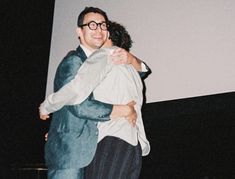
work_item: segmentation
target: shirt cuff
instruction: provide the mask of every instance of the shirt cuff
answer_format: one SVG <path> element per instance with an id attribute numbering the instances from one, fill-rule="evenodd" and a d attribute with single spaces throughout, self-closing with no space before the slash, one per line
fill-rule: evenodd
<path id="1" fill-rule="evenodd" d="M 42 103 L 41 104 L 39 108 L 39 110 L 40 114 L 45 115 L 49 115 L 50 113 L 51 112 L 47 111 L 45 106 L 46 106 L 45 102 L 46 104 L 46 100 Z"/>

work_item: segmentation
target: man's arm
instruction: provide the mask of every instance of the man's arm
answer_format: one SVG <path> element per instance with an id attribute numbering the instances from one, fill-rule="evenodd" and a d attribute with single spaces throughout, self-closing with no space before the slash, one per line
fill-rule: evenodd
<path id="1" fill-rule="evenodd" d="M 111 119 L 119 118 L 120 117 L 124 117 L 134 126 L 136 122 L 137 116 L 134 106 L 136 103 L 132 101 L 125 105 L 113 105 L 94 100 L 92 94 L 85 100 L 85 101 L 80 104 L 72 106 L 65 106 L 73 115 L 79 118 L 81 118 L 96 121 L 107 121 Z M 45 120 L 49 119 L 49 114 L 44 114 L 40 113 L 40 119 Z M 94 113 L 98 114 L 94 118 Z"/>
<path id="2" fill-rule="evenodd" d="M 132 64 L 134 68 L 138 71 L 142 71 L 141 65 L 141 61 L 133 55 L 124 49 L 122 48 L 118 48 L 113 52 L 112 56 L 111 54 L 114 63 L 117 64 Z"/>
<path id="3" fill-rule="evenodd" d="M 76 105 L 69 106 L 65 106 L 74 116 L 85 119 L 96 121 L 108 121 L 108 120 L 117 118 L 124 117 L 131 123 L 135 125 L 137 117 L 137 115 L 134 106 L 136 103 L 133 101 L 125 105 L 113 105 L 105 103 L 98 101 L 93 98 L 93 94 L 91 94 L 87 99 L 80 104 Z M 94 114 L 98 114 L 95 117 Z"/>
<path id="4" fill-rule="evenodd" d="M 105 78 L 107 74 L 112 68 L 112 64 L 108 62 L 108 53 L 104 50 L 99 50 L 91 55 L 83 64 L 75 65 L 73 66 L 81 66 L 75 75 L 75 70 L 71 67 L 63 67 L 67 69 L 67 78 L 75 77 L 72 80 L 65 84 L 56 92 L 49 95 L 40 106 L 40 114 L 48 114 L 56 111 L 60 109 L 66 105 L 70 105 L 81 104 L 92 92 L 99 83 Z M 75 59 L 73 63 L 76 63 L 76 59 Z M 72 69 L 69 73 L 68 69 Z M 67 79 L 63 81 L 68 81 Z M 73 59 L 69 60 L 72 61 Z"/>
<path id="5" fill-rule="evenodd" d="M 92 95 L 90 96 L 89 95 L 101 78 L 98 74 L 92 76 L 88 73 L 90 68 L 81 67 L 82 70 L 81 77 L 83 73 L 83 78 L 79 78 L 72 81 L 76 83 L 69 83 L 75 76 L 78 70 L 81 65 L 81 60 L 77 57 L 71 57 L 64 62 L 63 61 L 63 65 L 60 65 L 58 71 L 62 71 L 62 72 L 66 71 L 66 73 L 60 73 L 63 74 L 56 78 L 61 80 L 56 80 L 55 85 L 56 90 L 62 87 L 58 92 L 53 94 L 58 94 L 51 98 L 53 103 L 49 104 L 44 102 L 40 107 L 40 118 L 45 121 L 49 117 L 48 114 L 57 110 L 64 106 L 67 101 L 67 104 L 78 103 L 78 105 L 70 105 L 65 107 L 73 114 L 78 117 L 98 121 L 104 121 L 109 120 L 113 113 L 118 113 L 115 111 L 119 110 L 117 117 L 124 117 L 131 118 L 127 117 L 134 113 L 133 111 L 134 107 L 133 106 L 124 105 L 120 106 L 103 103 L 99 101 L 93 99 Z M 86 100 L 81 103 L 79 102 L 83 101 L 76 100 L 76 95 L 80 95 L 80 91 L 84 98 L 89 96 Z M 103 64 L 99 62 L 98 69 L 103 69 Z M 85 91 L 87 85 L 89 86 L 89 90 Z M 87 76 L 89 77 L 88 84 L 86 82 Z M 93 65 L 93 67 L 97 68 L 97 65 Z M 66 94 L 69 94 L 70 98 L 67 97 Z M 93 79 L 97 77 L 97 81 Z M 55 105 L 59 103 L 59 107 Z M 93 61 L 88 61 L 88 64 Z M 105 73 L 103 70 L 103 75 L 103 77 Z M 99 59 L 95 61 L 99 61 Z M 62 89 L 62 93 L 60 92 Z M 87 94 L 83 94 L 84 92 Z M 89 72 L 92 73 L 92 71 Z M 79 75 L 76 76 L 79 77 Z"/>
<path id="6" fill-rule="evenodd" d="M 141 78 L 145 78 L 147 75 L 151 73 L 150 68 L 143 62 L 138 58 L 129 52 L 122 48 L 117 48 L 112 55 L 113 62 L 116 64 L 131 64 L 139 73 Z"/>

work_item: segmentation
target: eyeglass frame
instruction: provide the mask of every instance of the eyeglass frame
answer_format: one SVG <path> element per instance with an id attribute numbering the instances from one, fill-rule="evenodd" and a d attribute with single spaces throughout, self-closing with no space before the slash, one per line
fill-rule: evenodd
<path id="1" fill-rule="evenodd" d="M 96 30 L 97 30 L 97 29 L 99 26 L 101 30 L 106 31 L 108 30 L 108 24 L 109 23 L 105 22 L 98 23 L 94 21 L 91 21 L 85 24 L 80 25 L 79 27 L 89 26 L 87 27 L 91 30 Z M 96 28 L 95 29 L 92 29 L 90 26 L 91 23 L 95 23 L 96 24 Z M 106 24 L 106 29 L 104 29 L 102 28 L 102 24 Z"/>

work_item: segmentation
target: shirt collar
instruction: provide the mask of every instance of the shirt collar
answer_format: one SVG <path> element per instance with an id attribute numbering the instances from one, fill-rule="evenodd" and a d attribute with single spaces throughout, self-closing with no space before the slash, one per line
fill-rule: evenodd
<path id="1" fill-rule="evenodd" d="M 82 49 L 88 58 L 92 53 L 92 51 L 91 51 L 83 45 L 81 43 L 80 45 Z"/>

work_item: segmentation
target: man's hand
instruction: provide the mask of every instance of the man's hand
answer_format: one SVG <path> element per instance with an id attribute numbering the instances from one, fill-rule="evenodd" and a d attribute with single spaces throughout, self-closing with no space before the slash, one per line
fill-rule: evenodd
<path id="1" fill-rule="evenodd" d="M 129 114 L 126 116 L 126 119 L 131 123 L 133 127 L 136 125 L 137 115 L 136 111 L 134 107 L 135 104 L 137 104 L 136 103 L 134 101 L 130 102 L 126 105 L 129 106 L 130 110 Z"/>
<path id="2" fill-rule="evenodd" d="M 138 71 L 141 71 L 141 61 L 133 55 L 124 49 L 122 48 L 117 48 L 117 50 L 116 48 L 111 56 L 113 63 L 118 65 L 119 64 L 132 64 L 134 68 Z"/>
<path id="3" fill-rule="evenodd" d="M 49 140 L 48 139 L 48 131 L 44 136 L 45 141 Z"/>
<path id="4" fill-rule="evenodd" d="M 117 48 L 117 50 L 116 48 L 111 56 L 112 60 L 114 64 L 130 64 L 132 59 L 127 57 L 131 55 L 131 54 L 124 49 L 120 48 Z"/>
<path id="5" fill-rule="evenodd" d="M 40 107 L 39 109 L 39 115 L 40 119 L 45 120 L 49 119 L 50 116 L 47 114 L 42 114 L 40 111 Z"/>
<path id="6" fill-rule="evenodd" d="M 50 116 L 48 115 L 44 115 L 40 114 L 40 119 L 45 120 L 49 119 Z"/>
<path id="7" fill-rule="evenodd" d="M 111 118 L 116 119 L 114 118 L 125 117 L 134 127 L 137 119 L 137 116 L 134 106 L 136 103 L 137 102 L 132 101 L 130 102 L 126 105 L 114 105 L 113 108 L 112 112 L 110 116 Z"/>

